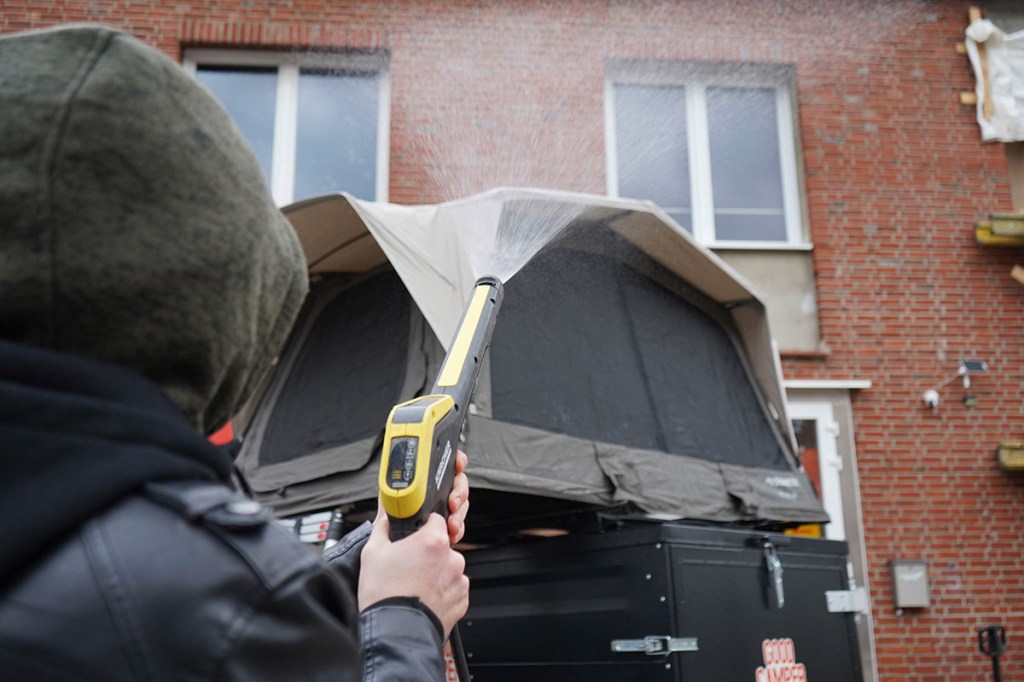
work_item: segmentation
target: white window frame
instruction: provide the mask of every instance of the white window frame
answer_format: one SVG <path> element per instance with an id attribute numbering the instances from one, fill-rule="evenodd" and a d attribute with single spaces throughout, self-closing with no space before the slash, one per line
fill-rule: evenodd
<path id="1" fill-rule="evenodd" d="M 299 73 L 302 68 L 332 69 L 376 73 L 379 78 L 378 131 L 375 187 L 375 201 L 388 202 L 389 180 L 390 82 L 385 55 L 378 53 L 275 52 L 271 51 L 199 48 L 185 50 L 182 66 L 195 77 L 199 65 L 251 67 L 276 67 L 278 71 L 270 186 L 275 201 L 280 207 L 293 202 L 294 194 Z"/>
<path id="2" fill-rule="evenodd" d="M 823 401 L 788 400 L 788 417 L 791 421 L 802 420 L 813 420 L 815 424 L 815 435 L 817 447 L 822 502 L 831 522 L 825 525 L 825 538 L 835 540 L 846 540 L 846 531 L 840 474 L 843 468 L 843 462 L 839 454 L 836 439 L 838 432 L 838 426 L 831 403 Z"/>
<path id="3" fill-rule="evenodd" d="M 684 87 L 686 95 L 688 148 L 693 235 L 701 244 L 718 249 L 801 250 L 810 248 L 806 235 L 803 204 L 801 198 L 797 149 L 796 122 L 791 72 L 788 68 L 768 65 L 638 62 L 616 62 L 608 65 L 605 80 L 605 126 L 607 169 L 607 194 L 619 198 L 615 100 L 615 85 L 655 85 Z M 707 112 L 706 89 L 710 86 L 770 88 L 775 91 L 777 128 L 786 240 L 718 240 L 715 235 L 710 143 Z"/>

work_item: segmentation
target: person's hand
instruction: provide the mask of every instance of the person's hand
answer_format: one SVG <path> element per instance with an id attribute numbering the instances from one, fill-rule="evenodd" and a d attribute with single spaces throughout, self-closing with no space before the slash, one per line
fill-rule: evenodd
<path id="1" fill-rule="evenodd" d="M 469 507 L 469 487 L 468 478 L 464 472 L 468 464 L 468 456 L 462 451 L 458 449 L 455 464 L 455 476 L 452 490 L 448 500 L 449 517 L 447 521 L 449 538 L 452 545 L 457 544 L 465 534 L 465 521 Z"/>
<path id="2" fill-rule="evenodd" d="M 469 601 L 469 579 L 464 575 L 465 561 L 462 555 L 451 548 L 445 521 L 439 514 L 431 514 L 426 523 L 412 535 L 394 542 L 390 541 L 390 529 L 387 515 L 381 505 L 373 525 L 373 530 L 362 552 L 357 600 L 361 611 L 375 603 L 391 597 L 416 597 L 441 620 L 446 638 L 454 626 L 467 612 Z"/>

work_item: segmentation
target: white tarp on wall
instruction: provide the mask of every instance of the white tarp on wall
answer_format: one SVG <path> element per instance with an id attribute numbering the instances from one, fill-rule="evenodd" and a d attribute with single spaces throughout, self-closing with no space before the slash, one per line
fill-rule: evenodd
<path id="1" fill-rule="evenodd" d="M 988 19 L 982 19 L 972 23 L 966 31 L 966 45 L 976 78 L 977 110 L 978 121 L 985 141 L 1015 142 L 1024 140 L 1024 30 L 1007 35 Z M 988 95 L 992 100 L 986 108 Z"/>

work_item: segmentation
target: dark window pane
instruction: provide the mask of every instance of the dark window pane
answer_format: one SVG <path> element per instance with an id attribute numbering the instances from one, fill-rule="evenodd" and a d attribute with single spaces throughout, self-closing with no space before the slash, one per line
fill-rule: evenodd
<path id="1" fill-rule="evenodd" d="M 985 17 L 990 20 L 1006 34 L 1024 30 L 1024 8 L 1019 0 L 988 0 L 984 3 Z"/>
<path id="2" fill-rule="evenodd" d="M 616 85 L 614 89 L 618 186 L 619 196 L 652 200 L 667 211 L 688 230 L 692 230 L 689 170 L 685 89 L 681 87 L 670 87 L 627 85 Z"/>
<path id="3" fill-rule="evenodd" d="M 717 239 L 785 240 L 785 222 L 782 214 L 783 198 L 775 93 L 772 89 L 710 87 L 706 89 L 716 235 Z M 741 212 L 730 214 L 737 209 L 758 209 L 768 214 L 745 215 Z"/>
<path id="4" fill-rule="evenodd" d="M 692 224 L 692 214 L 688 211 L 668 211 L 669 215 L 673 219 L 688 232 L 692 233 L 693 229 Z"/>
<path id="5" fill-rule="evenodd" d="M 796 438 L 801 464 L 805 472 L 810 479 L 816 495 L 820 500 L 822 496 L 821 485 L 821 473 L 815 420 L 793 420 L 792 423 Z"/>
<path id="6" fill-rule="evenodd" d="M 752 214 L 732 214 L 716 212 L 715 223 L 716 239 L 721 240 L 769 241 L 783 241 L 787 239 L 784 217 L 782 213 L 764 215 Z"/>
<path id="7" fill-rule="evenodd" d="M 379 78 L 376 74 L 302 71 L 299 79 L 294 199 L 336 191 L 347 191 L 360 198 L 374 200 L 376 194 Z"/>
<path id="8" fill-rule="evenodd" d="M 266 180 L 270 184 L 276 104 L 277 76 L 275 68 L 246 68 L 198 66 L 196 78 L 209 89 L 224 106 L 252 147 L 261 166 Z"/>

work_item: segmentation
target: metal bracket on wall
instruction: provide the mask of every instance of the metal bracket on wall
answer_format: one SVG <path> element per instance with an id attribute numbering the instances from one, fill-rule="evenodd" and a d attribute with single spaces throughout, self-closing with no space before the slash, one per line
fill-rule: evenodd
<path id="1" fill-rule="evenodd" d="M 649 656 L 667 656 L 672 653 L 679 652 L 698 651 L 698 638 L 677 638 L 666 636 L 647 636 L 642 639 L 630 639 L 612 640 L 611 645 L 611 651 L 618 653 L 643 653 Z"/>
<path id="2" fill-rule="evenodd" d="M 864 587 L 857 587 L 849 590 L 837 590 L 825 592 L 827 608 L 829 613 L 869 613 L 870 607 L 867 591 Z"/>

